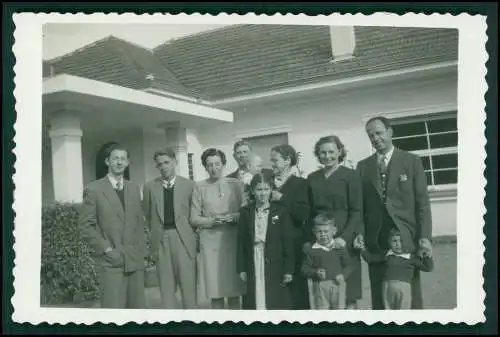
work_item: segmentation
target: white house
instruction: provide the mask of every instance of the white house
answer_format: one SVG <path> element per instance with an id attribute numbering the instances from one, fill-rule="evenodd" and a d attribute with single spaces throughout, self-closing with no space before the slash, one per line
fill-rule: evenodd
<path id="1" fill-rule="evenodd" d="M 381 115 L 391 118 L 394 125 L 396 146 L 421 154 L 427 174 L 433 214 L 434 235 L 456 235 L 457 161 L 457 89 L 458 31 L 453 29 L 374 27 L 287 26 L 279 25 L 241 25 L 207 32 L 168 42 L 151 51 L 114 37 L 101 40 L 59 58 L 44 62 L 43 116 L 45 130 L 42 187 L 44 204 L 56 201 L 81 201 L 83 186 L 102 174 L 102 147 L 115 140 L 129 147 L 131 154 L 130 179 L 142 183 L 156 176 L 152 155 L 156 149 L 172 145 L 178 153 L 180 174 L 195 180 L 206 177 L 199 156 L 207 147 L 218 147 L 228 155 L 227 174 L 236 168 L 236 164 L 232 158 L 232 145 L 238 139 L 247 138 L 266 162 L 272 145 L 287 142 L 303 155 L 299 167 L 306 175 L 319 167 L 313 152 L 314 143 L 320 136 L 337 134 L 348 148 L 347 165 L 353 165 L 373 152 L 364 130 L 364 122 L 372 116 Z"/>

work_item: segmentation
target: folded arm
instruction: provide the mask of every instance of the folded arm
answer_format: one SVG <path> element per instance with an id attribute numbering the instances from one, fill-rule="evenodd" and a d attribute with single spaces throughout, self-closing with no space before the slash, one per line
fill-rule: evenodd
<path id="1" fill-rule="evenodd" d="M 215 218 L 205 216 L 203 210 L 203 202 L 201 190 L 198 186 L 195 186 L 193 190 L 191 206 L 190 218 L 192 226 L 196 228 L 212 228 L 215 222 Z"/>

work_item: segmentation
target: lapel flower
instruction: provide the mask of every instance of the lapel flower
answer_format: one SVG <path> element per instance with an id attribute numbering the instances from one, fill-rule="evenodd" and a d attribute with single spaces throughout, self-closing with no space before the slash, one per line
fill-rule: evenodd
<path id="1" fill-rule="evenodd" d="M 400 177 L 400 181 L 402 182 L 406 182 L 408 179 L 407 174 L 406 176 L 406 172 L 405 174 L 401 174 Z"/>
<path id="2" fill-rule="evenodd" d="M 274 215 L 271 219 L 272 223 L 274 224 L 279 221 L 279 217 L 278 215 Z"/>

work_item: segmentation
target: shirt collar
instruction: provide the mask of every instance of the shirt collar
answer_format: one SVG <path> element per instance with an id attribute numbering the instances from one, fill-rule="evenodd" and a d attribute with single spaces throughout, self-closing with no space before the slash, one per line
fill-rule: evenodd
<path id="1" fill-rule="evenodd" d="M 163 185 L 163 186 L 168 187 L 166 186 L 170 185 L 170 187 L 174 186 L 176 178 L 175 174 L 174 177 L 169 180 L 165 180 L 162 178 L 161 177 L 161 181 Z"/>
<path id="2" fill-rule="evenodd" d="M 120 180 L 115 179 L 117 178 L 115 177 L 110 174 L 107 175 L 108 179 L 112 185 L 116 190 L 118 181 L 122 182 L 121 183 L 121 186 L 125 185 L 123 184 L 124 180 L 122 176 Z"/>
<path id="3" fill-rule="evenodd" d="M 270 209 L 270 203 L 267 203 L 269 204 L 262 206 L 264 207 L 260 207 L 256 206 L 255 208 L 256 212 L 260 212 L 258 211 L 264 212 L 268 212 Z"/>
<path id="4" fill-rule="evenodd" d="M 332 239 L 330 243 L 326 246 L 324 246 L 316 242 L 313 244 L 312 249 L 321 249 L 326 251 L 330 251 L 335 248 L 336 248 L 335 241 Z"/>
<path id="5" fill-rule="evenodd" d="M 391 255 L 401 257 L 405 259 L 410 259 L 411 255 L 412 254 L 408 253 L 397 254 L 391 250 L 389 250 L 386 255 L 386 256 L 390 256 Z"/>
<path id="6" fill-rule="evenodd" d="M 379 161 L 383 155 L 384 156 L 385 156 L 385 160 L 386 164 L 389 163 L 392 157 L 395 147 L 393 146 L 389 152 L 388 152 L 384 155 L 377 153 L 377 157 Z"/>

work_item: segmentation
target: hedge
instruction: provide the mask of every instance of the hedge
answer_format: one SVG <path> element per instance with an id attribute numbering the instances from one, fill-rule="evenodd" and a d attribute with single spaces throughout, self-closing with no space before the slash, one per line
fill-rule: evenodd
<path id="1" fill-rule="evenodd" d="M 42 247 L 41 270 L 41 304 L 60 304 L 99 299 L 99 288 L 97 275 L 88 245 L 81 239 L 77 229 L 79 204 L 70 204 L 56 203 L 56 204 L 44 207 L 42 211 Z"/>
<path id="2" fill-rule="evenodd" d="M 42 208 L 42 237 L 41 272 L 41 305 L 50 305 L 72 303 L 79 303 L 85 301 L 96 301 L 99 297 L 99 288 L 98 277 L 88 244 L 80 237 L 78 229 L 78 214 L 81 204 L 56 203 Z M 153 265 L 151 259 L 148 255 L 145 262 L 149 266 Z M 148 246 L 150 236 L 146 227 Z"/>

